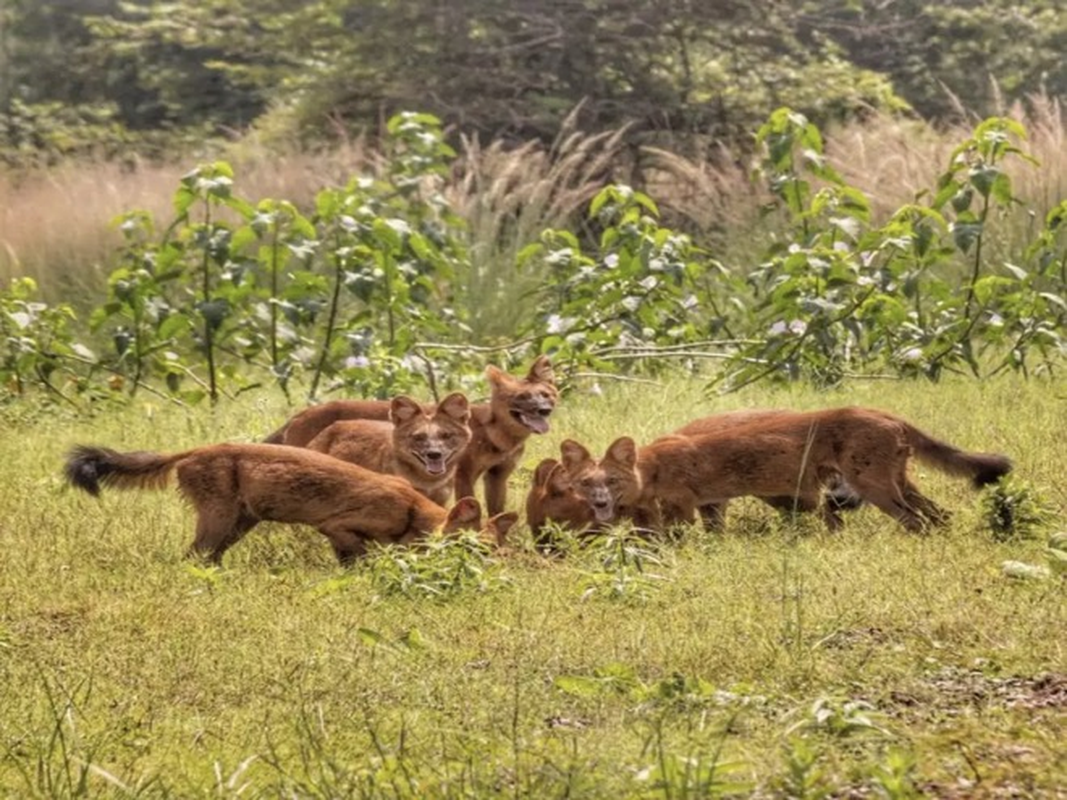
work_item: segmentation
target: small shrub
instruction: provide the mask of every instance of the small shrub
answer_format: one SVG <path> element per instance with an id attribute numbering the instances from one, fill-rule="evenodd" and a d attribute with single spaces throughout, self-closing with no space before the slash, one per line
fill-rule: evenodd
<path id="1" fill-rule="evenodd" d="M 382 595 L 399 595 L 412 598 L 448 599 L 472 592 L 489 592 L 508 583 L 505 577 L 495 574 L 489 546 L 471 532 L 460 536 L 432 538 L 419 547 L 388 546 L 375 551 L 368 560 L 372 585 Z"/>
<path id="2" fill-rule="evenodd" d="M 1052 519 L 1052 510 L 1046 500 L 1027 482 L 1021 479 L 1008 477 L 997 482 L 984 493 L 981 500 L 982 515 L 995 540 L 1000 542 L 1014 540 L 1035 538 Z"/>

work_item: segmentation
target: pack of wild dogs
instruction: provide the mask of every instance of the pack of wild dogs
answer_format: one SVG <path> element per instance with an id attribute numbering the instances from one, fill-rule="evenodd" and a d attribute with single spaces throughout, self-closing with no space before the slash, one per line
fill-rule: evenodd
<path id="1" fill-rule="evenodd" d="M 542 355 L 522 379 L 488 366 L 489 402 L 473 404 L 457 392 L 430 406 L 401 395 L 391 401 L 339 400 L 309 407 L 291 417 L 262 443 L 208 445 L 177 453 L 121 452 L 98 446 L 76 446 L 67 457 L 64 474 L 71 484 L 97 496 L 102 488 L 161 488 L 176 474 L 179 489 L 196 511 L 196 532 L 189 552 L 216 562 L 259 521 L 308 524 L 326 536 L 339 560 L 346 564 L 364 554 L 371 543 L 407 544 L 434 534 L 476 529 L 490 542 L 501 546 L 519 515 L 505 511 L 509 478 L 520 462 L 528 436 L 546 433 L 559 396 L 550 360 Z M 526 520 L 536 543 L 547 546 L 550 524 L 590 533 L 624 521 L 652 535 L 672 526 L 701 520 L 711 531 L 723 528 L 728 500 L 751 495 L 781 510 L 819 513 L 831 531 L 842 526 L 841 512 L 868 502 L 914 532 L 947 523 L 949 513 L 921 493 L 907 473 L 911 457 L 947 473 L 970 479 L 977 488 L 1008 474 L 1012 462 L 1004 455 L 967 452 L 930 436 L 897 416 L 870 408 L 846 407 L 815 411 L 743 410 L 702 417 L 641 447 L 628 435 L 614 440 L 599 459 L 578 441 L 563 440 L 559 459 L 544 459 L 535 469 L 525 504 Z M 482 479 L 486 516 L 474 495 L 477 480 Z"/>

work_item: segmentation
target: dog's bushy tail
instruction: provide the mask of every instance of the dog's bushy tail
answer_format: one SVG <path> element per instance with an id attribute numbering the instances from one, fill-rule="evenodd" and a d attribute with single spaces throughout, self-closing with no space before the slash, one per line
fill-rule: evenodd
<path id="1" fill-rule="evenodd" d="M 908 442 L 913 449 L 915 457 L 927 464 L 950 474 L 971 479 L 974 486 L 980 488 L 996 481 L 1011 471 L 1013 465 L 1010 459 L 1004 455 L 992 453 L 971 453 L 934 438 L 914 427 L 906 424 Z"/>
<path id="2" fill-rule="evenodd" d="M 162 488 L 167 482 L 174 465 L 183 457 L 183 453 L 167 455 L 141 451 L 122 453 L 108 448 L 80 445 L 73 448 L 68 455 L 64 468 L 64 475 L 70 484 L 94 496 L 99 496 L 102 486 L 120 488 Z"/>

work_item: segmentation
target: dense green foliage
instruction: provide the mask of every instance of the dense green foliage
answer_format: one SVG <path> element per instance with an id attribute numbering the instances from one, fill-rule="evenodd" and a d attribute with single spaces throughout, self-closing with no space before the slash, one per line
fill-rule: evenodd
<path id="1" fill-rule="evenodd" d="M 1054 97 L 1067 93 L 1067 19 L 1056 0 L 1019 4 L 1003 0 L 856 2 L 849 0 L 808 0 L 804 3 L 568 0 L 551 4 L 492 0 L 373 2 L 369 0 L 315 0 L 296 4 L 271 0 L 206 0 L 160 3 L 143 0 L 95 0 L 84 2 L 0 0 L 0 155 L 21 164 L 89 151 L 116 156 L 131 145 L 159 153 L 176 142 L 194 143 L 205 133 L 228 136 L 254 123 L 273 134 L 316 139 L 346 130 L 378 130 L 380 121 L 405 108 L 423 108 L 462 130 L 496 138 L 552 140 L 566 114 L 580 104 L 580 126 L 587 131 L 629 126 L 630 138 L 698 150 L 707 142 L 745 142 L 769 109 L 787 102 L 818 124 L 909 104 L 929 119 L 945 118 L 961 106 L 983 116 L 1003 112 L 1002 104 L 1042 91 Z"/>
<path id="2" fill-rule="evenodd" d="M 137 210 L 117 220 L 127 242 L 109 279 L 108 296 L 94 304 L 86 328 L 69 305 L 50 306 L 34 296 L 32 280 L 22 278 L 0 293 L 0 386 L 7 399 L 34 394 L 35 387 L 73 404 L 152 391 L 189 404 L 273 384 L 289 395 L 294 379 L 311 398 L 342 388 L 357 395 L 387 397 L 425 384 L 464 385 L 478 376 L 478 347 L 495 346 L 505 366 L 548 352 L 565 380 L 576 374 L 646 374 L 711 358 L 723 365 L 710 375 L 714 386 L 735 389 L 755 381 L 807 381 L 826 388 L 863 374 L 939 379 L 944 372 L 1046 374 L 1060 366 L 1067 346 L 1067 200 L 1055 205 L 1012 262 L 992 261 L 985 246 L 1003 215 L 1021 202 L 1012 191 L 1011 161 L 1033 169 L 1020 122 L 991 117 L 955 148 L 935 186 L 881 220 L 874 219 L 867 198 L 826 163 L 820 131 L 800 113 L 782 107 L 759 129 L 760 169 L 782 222 L 756 267 L 724 264 L 660 221 L 654 199 L 629 187 L 609 184 L 592 199 L 584 232 L 547 228 L 505 268 L 540 275 L 532 294 L 483 296 L 465 293 L 462 277 L 472 273 L 471 244 L 444 191 L 454 153 L 443 141 L 439 121 L 430 115 L 405 113 L 391 119 L 384 151 L 375 170 L 319 192 L 311 209 L 301 209 L 288 200 L 242 198 L 228 163 L 201 164 L 182 178 L 166 225 Z M 467 322 L 476 304 L 487 302 L 510 319 L 509 338 L 474 341 Z"/>

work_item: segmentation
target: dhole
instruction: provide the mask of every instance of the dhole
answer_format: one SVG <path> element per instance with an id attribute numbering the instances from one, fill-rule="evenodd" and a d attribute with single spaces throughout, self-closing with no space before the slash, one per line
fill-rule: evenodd
<path id="1" fill-rule="evenodd" d="M 427 410 L 410 398 L 402 396 L 393 399 L 390 405 L 390 422 L 371 420 L 342 420 L 330 424 L 307 444 L 307 449 L 323 453 L 377 472 L 399 476 L 410 482 L 415 489 L 438 504 L 444 505 L 452 496 L 458 458 L 471 440 L 470 411 L 466 397 L 459 392 L 448 396 L 432 410 Z"/>
<path id="2" fill-rule="evenodd" d="M 484 475 L 486 509 L 491 516 L 502 512 L 506 501 L 507 481 L 523 452 L 525 441 L 531 433 L 545 434 L 549 429 L 549 418 L 559 398 L 550 360 L 541 355 L 534 362 L 525 378 L 517 379 L 492 366 L 487 367 L 486 375 L 492 389 L 489 404 L 472 404 L 470 424 L 472 439 L 457 465 L 455 491 L 457 497 L 473 496 L 475 482 Z M 390 404 L 384 401 L 364 401 L 338 400 L 311 407 L 296 414 L 280 429 L 266 439 L 267 443 L 304 447 L 326 426 L 342 419 L 388 419 Z"/>
<path id="3" fill-rule="evenodd" d="M 657 530 L 663 526 L 657 502 L 646 500 L 642 493 L 642 481 L 637 468 L 637 448 L 631 437 L 621 437 L 610 445 L 603 459 L 597 461 L 584 446 L 573 440 L 564 440 L 561 444 L 561 464 L 575 492 L 585 500 L 599 527 L 623 520 L 630 520 L 638 529 Z"/>
<path id="4" fill-rule="evenodd" d="M 368 543 L 410 543 L 438 530 L 448 533 L 459 529 L 479 527 L 481 512 L 476 499 L 464 498 L 449 511 L 424 497 L 402 478 L 379 474 L 307 449 L 256 444 L 216 444 L 173 454 L 142 452 L 121 453 L 103 447 L 79 446 L 70 451 L 64 473 L 70 484 L 98 496 L 102 485 L 120 488 L 162 488 L 175 471 L 179 489 L 197 513 L 196 533 L 189 552 L 219 563 L 224 552 L 260 521 L 309 524 L 328 538 L 338 559 L 345 565 L 365 553 Z M 484 531 L 499 544 L 518 515 L 506 514 L 490 519 Z"/>
<path id="5" fill-rule="evenodd" d="M 547 523 L 553 523 L 581 531 L 589 527 L 594 521 L 594 515 L 588 503 L 576 492 L 566 471 L 556 459 L 544 459 L 538 465 L 534 473 L 532 484 L 526 499 L 526 519 L 535 542 L 542 547 L 551 543 L 546 540 L 545 528 Z"/>
<path id="6" fill-rule="evenodd" d="M 674 431 L 675 434 L 690 436 L 717 433 L 750 422 L 769 419 L 782 414 L 793 413 L 786 410 L 746 409 L 715 414 L 697 419 Z M 847 483 L 839 476 L 829 482 L 823 499 L 837 511 L 854 509 L 862 505 L 862 500 L 852 492 Z M 715 531 L 723 529 L 727 502 L 703 504 L 698 509 L 706 528 Z M 765 503 L 781 511 L 811 511 L 816 509 L 800 508 L 792 496 L 761 498 Z"/>
<path id="7" fill-rule="evenodd" d="M 922 494 L 906 474 L 910 456 L 949 474 L 970 478 L 976 488 L 995 481 L 1011 470 L 1011 461 L 1003 455 L 966 452 L 931 437 L 896 416 L 869 408 L 839 408 L 812 412 L 783 412 L 718 432 L 685 436 L 671 433 L 638 450 L 627 436 L 612 443 L 602 461 L 583 465 L 584 472 L 596 479 L 589 484 L 582 482 L 583 471 L 568 467 L 577 487 L 596 509 L 596 502 L 628 502 L 641 509 L 659 502 L 667 522 L 692 520 L 696 507 L 745 495 L 767 498 L 792 498 L 800 511 L 820 508 L 821 488 L 839 474 L 857 495 L 914 531 L 946 523 L 950 514 Z M 832 530 L 842 524 L 832 504 L 821 503 L 824 520 Z"/>

